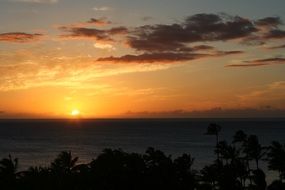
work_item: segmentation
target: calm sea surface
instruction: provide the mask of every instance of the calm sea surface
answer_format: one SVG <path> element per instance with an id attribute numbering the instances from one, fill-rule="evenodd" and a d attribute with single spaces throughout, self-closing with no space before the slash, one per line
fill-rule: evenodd
<path id="1" fill-rule="evenodd" d="M 258 136 L 262 144 L 269 145 L 271 141 L 276 140 L 285 143 L 285 119 L 120 119 L 100 119 L 96 120 L 12 120 L 0 120 L 0 158 L 6 157 L 10 154 L 19 159 L 21 169 L 33 165 L 46 165 L 55 158 L 60 151 L 69 150 L 76 156 L 78 156 L 83 163 L 88 162 L 97 155 L 105 148 L 121 148 L 126 151 L 131 151 L 143 153 L 147 147 L 154 147 L 163 151 L 168 154 L 172 154 L 175 157 L 183 153 L 190 153 L 195 159 L 195 167 L 200 168 L 206 164 L 210 163 L 215 157 L 213 150 L 215 142 L 215 137 L 204 135 L 210 122 L 216 122 L 222 126 L 221 139 L 230 140 L 236 131 L 241 129 L 250 134 L 254 134 Z"/>

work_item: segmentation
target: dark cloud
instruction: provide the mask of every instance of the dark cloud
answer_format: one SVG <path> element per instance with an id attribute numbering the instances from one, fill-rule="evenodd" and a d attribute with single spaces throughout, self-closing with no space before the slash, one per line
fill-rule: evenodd
<path id="1" fill-rule="evenodd" d="M 211 50 L 216 49 L 212 46 L 206 45 L 198 45 L 191 48 L 195 51 L 204 50 Z"/>
<path id="2" fill-rule="evenodd" d="M 66 34 L 62 34 L 61 37 L 77 39 L 84 38 L 88 38 L 103 41 L 114 41 L 114 35 L 123 35 L 126 40 L 126 44 L 131 48 L 136 51 L 136 54 L 124 55 L 120 57 L 112 57 L 99 58 L 98 61 L 125 62 L 136 62 L 140 63 L 151 62 L 179 62 L 192 60 L 204 57 L 224 56 L 233 54 L 242 53 L 241 51 L 220 51 L 212 46 L 204 45 L 213 42 L 235 40 L 236 43 L 240 43 L 246 45 L 261 45 L 272 39 L 281 39 L 285 37 L 285 31 L 277 27 L 283 23 L 279 17 L 268 17 L 257 20 L 253 20 L 237 16 L 233 16 L 225 14 L 207 14 L 203 13 L 187 17 L 181 22 L 170 24 L 162 24 L 146 25 L 133 28 L 127 28 L 122 26 L 104 30 L 94 28 L 70 26 L 64 26 L 60 28 Z M 245 66 L 256 66 L 279 63 L 279 61 L 271 60 L 267 62 L 262 62 L 256 59 L 256 62 L 246 62 L 243 64 L 235 64 L 227 65 L 232 67 Z M 86 23 L 97 23 L 103 20 L 93 18 Z"/>
<path id="3" fill-rule="evenodd" d="M 111 35 L 123 34 L 127 34 L 128 33 L 128 29 L 125 27 L 121 27 L 123 26 L 119 27 L 115 27 L 105 31 L 107 32 L 107 33 Z"/>
<path id="4" fill-rule="evenodd" d="M 0 43 L 1 41 L 6 42 L 10 42 L 21 43 L 25 43 L 37 41 L 43 36 L 43 34 L 35 33 L 32 34 L 20 32 L 10 32 L 8 33 L 1 33 L 0 36 Z"/>
<path id="5" fill-rule="evenodd" d="M 280 18 L 278 17 L 265 17 L 267 18 L 260 19 L 255 22 L 256 25 L 259 26 L 273 27 L 277 27 L 279 25 L 283 24 Z"/>
<path id="6" fill-rule="evenodd" d="M 106 61 L 118 63 L 122 62 L 125 63 L 155 63 L 153 62 L 165 63 L 180 62 L 193 60 L 206 57 L 213 57 L 224 56 L 234 54 L 244 53 L 241 51 L 225 51 L 227 52 L 219 51 L 215 51 L 217 52 L 211 54 L 193 53 L 187 52 L 171 52 L 151 53 L 146 53 L 138 55 L 126 55 L 119 57 L 112 57 L 114 56 L 104 58 L 100 58 L 96 61 Z"/>
<path id="7" fill-rule="evenodd" d="M 267 59 L 261 59 L 248 61 L 244 61 L 244 64 L 235 64 L 225 65 L 228 67 L 251 67 L 262 66 L 276 64 L 285 64 L 285 58 L 269 58 Z"/>
<path id="8" fill-rule="evenodd" d="M 93 28 L 77 27 L 70 27 L 64 26 L 59 28 L 68 34 L 62 34 L 61 37 L 66 38 L 78 39 L 79 38 L 89 38 L 94 39 L 100 41 L 113 41 L 112 35 L 116 35 L 123 34 L 127 33 L 128 29 L 124 27 L 116 27 L 106 30 L 102 30 Z"/>
<path id="9" fill-rule="evenodd" d="M 257 30 L 252 21 L 244 18 L 238 17 L 234 17 L 211 14 L 198 14 L 193 16 L 186 18 L 184 22 L 180 24 L 162 25 L 164 24 L 154 25 L 147 25 L 140 27 L 136 28 L 130 35 L 128 39 L 128 44 L 133 48 L 140 51 L 171 51 L 179 49 L 185 48 L 185 44 L 190 43 L 198 42 L 217 41 L 223 41 L 242 38 L 248 36 Z"/>
<path id="10" fill-rule="evenodd" d="M 172 53 L 168 52 L 170 53 L 146 53 L 138 55 L 125 55 L 121 57 L 112 57 L 114 56 L 103 58 L 99 58 L 98 61 L 106 61 L 115 62 L 134 63 L 132 62 L 139 63 L 144 63 L 163 62 L 171 62 L 186 61 L 196 59 L 200 57 L 207 56 L 202 54 L 181 53 Z"/>
<path id="11" fill-rule="evenodd" d="M 102 18 L 91 18 L 89 21 L 85 22 L 89 25 L 102 26 L 108 25 L 113 23 L 112 22 L 108 20 L 104 17 L 100 17 Z"/>
<path id="12" fill-rule="evenodd" d="M 266 39 L 281 39 L 285 38 L 285 31 L 280 29 L 275 29 L 270 31 L 263 37 Z"/>

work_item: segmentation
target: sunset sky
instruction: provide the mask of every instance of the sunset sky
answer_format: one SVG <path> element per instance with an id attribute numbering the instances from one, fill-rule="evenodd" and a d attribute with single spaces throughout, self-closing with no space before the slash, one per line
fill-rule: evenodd
<path id="1" fill-rule="evenodd" d="M 285 117 L 285 0 L 119 0 L 0 0 L 0 118 L 47 118 L 72 117 L 70 113 L 80 112 L 80 117 L 88 118 L 99 117 L 248 117 L 266 116 Z"/>

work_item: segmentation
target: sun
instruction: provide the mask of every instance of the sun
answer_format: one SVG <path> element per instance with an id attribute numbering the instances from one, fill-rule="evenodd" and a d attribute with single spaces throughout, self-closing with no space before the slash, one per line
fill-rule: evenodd
<path id="1" fill-rule="evenodd" d="M 75 117 L 80 115 L 80 111 L 77 109 L 73 109 L 70 114 L 72 114 L 70 115 Z"/>

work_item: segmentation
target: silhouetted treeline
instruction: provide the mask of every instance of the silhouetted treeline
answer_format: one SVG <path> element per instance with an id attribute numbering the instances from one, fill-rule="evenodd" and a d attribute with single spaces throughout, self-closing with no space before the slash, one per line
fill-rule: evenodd
<path id="1" fill-rule="evenodd" d="M 263 190 L 285 190 L 285 183 L 283 183 L 285 176 L 285 145 L 275 141 L 267 147 L 263 146 L 259 143 L 258 137 L 254 135 L 248 135 L 241 131 L 236 132 L 231 142 L 221 141 L 219 134 L 222 128 L 218 125 L 213 123 L 209 125 L 206 134 L 215 136 L 216 140 L 214 153 L 216 154 L 216 160 L 199 171 L 193 169 L 194 158 L 189 154 L 184 154 L 174 159 L 170 156 L 159 150 L 152 148 L 148 148 L 144 154 L 132 153 L 127 153 L 120 149 L 106 149 L 96 158 L 89 163 L 83 164 L 78 164 L 78 158 L 72 156 L 71 152 L 61 152 L 48 167 L 35 166 L 23 171 L 18 171 L 18 160 L 11 157 L 5 158 L 0 161 L 0 189 L 7 190 L 77 190 L 144 190 L 152 189 L 173 190 Z M 266 180 L 266 176 L 263 170 L 260 166 L 261 161 L 266 162 L 269 170 L 277 171 L 280 178 L 267 185 Z"/>

